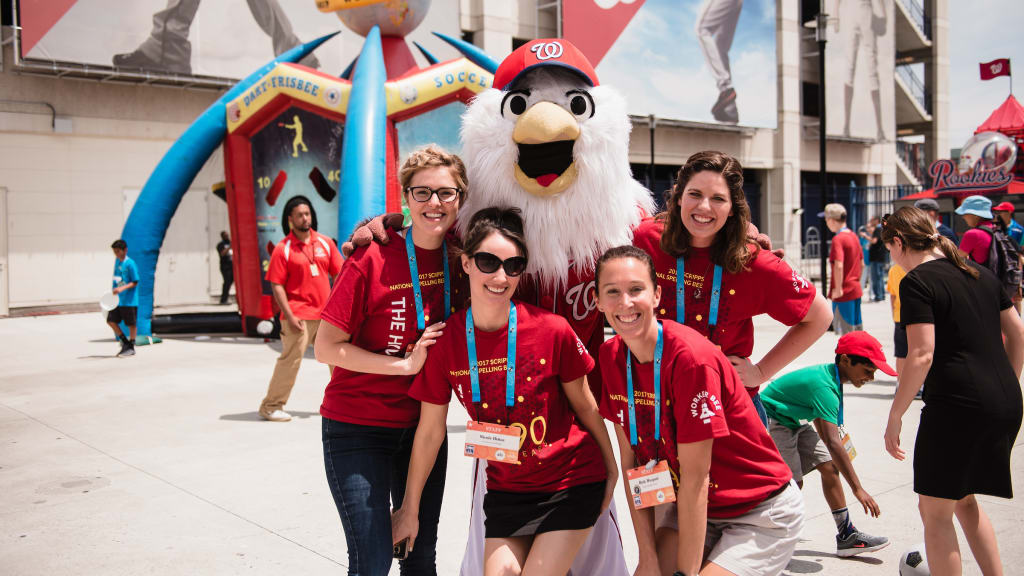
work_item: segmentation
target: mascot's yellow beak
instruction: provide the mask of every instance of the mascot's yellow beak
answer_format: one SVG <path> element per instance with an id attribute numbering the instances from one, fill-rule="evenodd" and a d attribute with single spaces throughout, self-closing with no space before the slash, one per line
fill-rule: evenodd
<path id="1" fill-rule="evenodd" d="M 542 101 L 533 105 L 518 118 L 513 134 L 513 139 L 519 147 L 519 157 L 515 169 L 515 179 L 523 189 L 536 196 L 550 196 L 564 192 L 574 181 L 578 173 L 573 158 L 573 147 L 580 134 L 579 123 L 569 111 L 552 102 Z"/>

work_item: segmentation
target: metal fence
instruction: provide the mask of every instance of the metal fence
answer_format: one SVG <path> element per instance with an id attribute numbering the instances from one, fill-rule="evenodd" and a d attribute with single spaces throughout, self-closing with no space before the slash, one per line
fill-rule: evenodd
<path id="1" fill-rule="evenodd" d="M 894 210 L 894 201 L 922 190 L 922 186 L 896 185 L 895 186 L 833 187 L 830 191 L 831 199 L 847 206 L 847 226 L 855 231 L 866 224 L 869 218 L 890 213 Z M 822 209 L 817 206 L 809 206 L 807 195 L 817 195 L 820 199 L 820 191 L 815 187 L 805 186 L 805 216 L 811 216 L 803 220 L 802 241 L 799 266 L 801 274 L 812 280 L 820 280 L 820 261 L 822 250 L 828 251 L 830 244 L 830 235 L 822 228 L 823 224 L 816 214 Z"/>
<path id="2" fill-rule="evenodd" d="M 897 0 L 902 4 L 909 14 L 911 19 L 926 38 L 930 40 L 932 35 L 931 24 L 931 18 L 927 15 L 923 6 L 918 0 Z"/>
<path id="3" fill-rule="evenodd" d="M 912 68 L 913 65 L 901 65 L 896 67 L 896 71 L 900 78 L 910 91 L 911 95 L 919 104 L 926 113 L 931 114 L 931 109 L 930 100 L 926 91 L 924 82 Z"/>
<path id="4" fill-rule="evenodd" d="M 848 207 L 848 225 L 855 230 L 860 226 L 866 224 L 870 217 L 882 215 L 893 211 L 894 202 L 898 199 L 921 191 L 922 186 L 902 185 L 882 186 L 854 187 L 850 189 L 850 203 Z"/>

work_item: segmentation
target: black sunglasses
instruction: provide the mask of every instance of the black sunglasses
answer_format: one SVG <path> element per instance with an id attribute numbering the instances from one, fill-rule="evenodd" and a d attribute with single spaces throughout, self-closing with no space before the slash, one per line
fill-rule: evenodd
<path id="1" fill-rule="evenodd" d="M 523 273 L 527 265 L 527 259 L 521 256 L 517 256 L 502 260 L 493 254 L 485 252 L 477 252 L 472 257 L 476 266 L 480 271 L 488 274 L 496 272 L 500 266 L 504 268 L 505 274 L 510 277 L 516 277 Z"/>
<path id="2" fill-rule="evenodd" d="M 405 189 L 416 201 L 421 203 L 429 201 L 432 195 L 436 194 L 439 200 L 444 203 L 452 203 L 459 195 L 460 189 L 453 187 L 442 187 L 435 189 L 425 186 L 410 186 Z"/>

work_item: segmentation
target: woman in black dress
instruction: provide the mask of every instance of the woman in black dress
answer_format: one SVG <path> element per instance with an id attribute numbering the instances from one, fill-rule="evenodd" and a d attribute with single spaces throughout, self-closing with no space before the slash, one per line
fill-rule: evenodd
<path id="1" fill-rule="evenodd" d="M 883 220 L 883 239 L 894 261 L 908 272 L 900 285 L 901 321 L 906 325 L 909 349 L 889 416 L 885 437 L 886 451 L 901 461 L 905 455 L 899 444 L 902 419 L 920 385 L 925 384 L 921 417 L 914 452 L 914 489 L 919 495 L 919 508 L 924 526 L 926 551 L 932 575 L 961 575 L 961 559 L 952 517 L 956 515 L 976 560 L 985 576 L 1003 574 L 993 526 L 973 495 L 984 494 L 1011 499 L 1010 453 L 1022 421 L 1022 397 L 1019 379 L 1024 361 L 1024 326 L 998 280 L 989 270 L 967 261 L 952 242 L 937 233 L 929 217 L 919 209 L 906 206 Z"/>

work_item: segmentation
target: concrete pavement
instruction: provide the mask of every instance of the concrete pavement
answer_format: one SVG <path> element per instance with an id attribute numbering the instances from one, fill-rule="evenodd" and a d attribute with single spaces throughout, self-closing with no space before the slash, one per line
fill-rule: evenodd
<path id="1" fill-rule="evenodd" d="M 0 573 L 8 575 L 77 574 L 346 574 L 347 557 L 341 525 L 324 478 L 318 409 L 329 374 L 308 354 L 287 409 L 296 419 L 284 424 L 264 422 L 256 415 L 279 345 L 241 337 L 171 336 L 160 345 L 141 347 L 136 358 L 115 359 L 117 348 L 99 313 L 0 319 Z M 804 490 L 808 518 L 802 540 L 786 574 L 896 574 L 901 551 L 923 540 L 909 462 L 896 462 L 884 452 L 882 436 L 895 382 L 879 372 L 880 381 L 846 392 L 846 422 L 859 454 L 854 463 L 864 485 L 882 507 L 882 518 L 868 519 L 848 491 L 854 523 L 865 532 L 890 536 L 894 544 L 878 553 L 847 560 L 835 557 L 834 525 L 815 474 L 809 476 Z M 464 550 L 469 514 L 469 460 L 452 449 L 438 547 L 438 574 L 456 574 Z M 980 497 L 995 526 L 1007 574 L 1024 573 L 1024 501 Z M 864 304 L 865 327 L 882 341 L 891 360 L 892 334 L 888 303 Z M 790 368 L 831 361 L 836 338 L 829 332 Z M 784 331 L 772 321 L 758 318 L 755 358 L 759 358 Z M 617 494 L 628 566 L 636 566 L 636 547 L 621 489 Z M 450 443 L 460 447 L 467 414 L 455 405 L 449 412 Z M 917 428 L 919 403 L 904 418 L 903 444 L 911 451 Z M 1016 494 L 1024 494 L 1024 457 L 1018 448 L 1012 458 Z M 981 574 L 961 536 L 965 574 Z"/>

